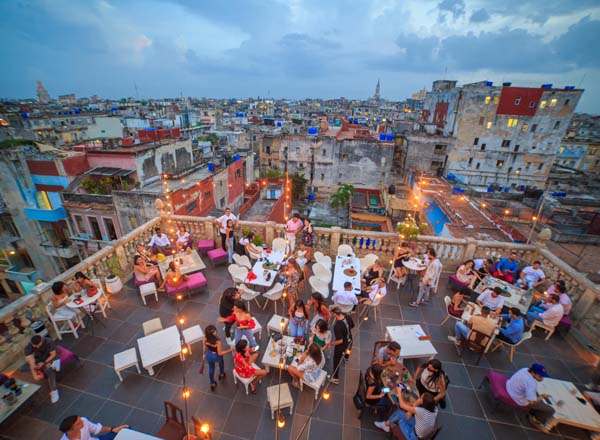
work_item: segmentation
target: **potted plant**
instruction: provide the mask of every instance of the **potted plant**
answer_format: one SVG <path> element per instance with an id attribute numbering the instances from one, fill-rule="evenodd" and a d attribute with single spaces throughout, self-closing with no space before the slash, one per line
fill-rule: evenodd
<path id="1" fill-rule="evenodd" d="M 258 247 L 262 246 L 264 243 L 263 237 L 259 234 L 255 236 L 253 240 L 253 244 Z"/>
<path id="2" fill-rule="evenodd" d="M 119 260 L 116 254 L 111 257 L 107 261 L 109 272 L 109 276 L 105 278 L 105 282 L 107 291 L 112 294 L 118 293 L 122 290 L 123 286 L 122 282 L 120 278 L 122 272 Z"/>
<path id="3" fill-rule="evenodd" d="M 416 221 L 413 217 L 409 215 L 404 221 L 397 223 L 397 230 L 400 235 L 401 240 L 405 241 L 414 242 L 417 240 L 419 234 L 425 229 L 425 225 L 418 225 Z"/>

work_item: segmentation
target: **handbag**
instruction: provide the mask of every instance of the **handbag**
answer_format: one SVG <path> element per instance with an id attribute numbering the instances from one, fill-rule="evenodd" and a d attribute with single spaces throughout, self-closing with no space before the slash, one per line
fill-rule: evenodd
<path id="1" fill-rule="evenodd" d="M 202 362 L 199 369 L 199 373 L 201 376 L 204 372 L 205 363 L 205 359 L 203 356 L 202 361 Z"/>

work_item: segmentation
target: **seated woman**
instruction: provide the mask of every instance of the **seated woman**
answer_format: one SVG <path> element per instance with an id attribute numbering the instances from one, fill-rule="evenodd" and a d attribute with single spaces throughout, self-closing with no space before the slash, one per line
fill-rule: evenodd
<path id="1" fill-rule="evenodd" d="M 470 296 L 468 288 L 463 288 L 460 290 L 456 291 L 452 299 L 452 301 L 448 307 L 448 313 L 453 316 L 461 318 L 464 311 L 467 307 L 465 300 L 465 296 Z"/>
<path id="2" fill-rule="evenodd" d="M 188 280 L 188 276 L 180 273 L 181 272 L 175 261 L 170 261 L 165 276 L 165 280 L 164 284 L 168 285 L 170 287 L 175 288 L 179 287 L 184 284 Z"/>
<path id="3" fill-rule="evenodd" d="M 372 285 L 375 280 L 379 278 L 383 278 L 384 269 L 379 259 L 375 263 L 367 267 L 361 281 L 362 289 L 363 290 Z"/>
<path id="4" fill-rule="evenodd" d="M 308 350 L 303 353 L 298 362 L 298 366 L 296 367 L 289 365 L 288 370 L 293 379 L 292 385 L 297 388 L 300 388 L 300 380 L 304 380 L 306 382 L 313 382 L 317 380 L 320 374 L 320 372 L 325 362 L 321 349 L 317 344 L 313 343 L 308 346 Z"/>
<path id="5" fill-rule="evenodd" d="M 251 258 L 256 259 L 262 257 L 262 248 L 255 246 L 253 242 L 255 235 L 251 230 L 246 236 L 242 237 L 239 241 L 240 245 L 244 246 L 246 254 Z"/>
<path id="6" fill-rule="evenodd" d="M 407 261 L 413 253 L 412 249 L 409 247 L 408 243 L 404 242 L 397 249 L 393 261 L 393 265 L 396 277 L 402 280 L 407 276 L 409 272 L 407 268 L 403 265 L 403 261 Z"/>
<path id="7" fill-rule="evenodd" d="M 316 323 L 313 329 L 310 339 L 310 344 L 314 344 L 318 345 L 322 351 L 328 350 L 332 337 L 331 331 L 328 329 L 328 325 L 326 321 L 320 318 Z"/>
<path id="8" fill-rule="evenodd" d="M 66 305 L 70 300 L 69 296 L 70 294 L 67 287 L 65 283 L 61 281 L 56 281 L 58 282 L 53 283 L 52 288 L 53 295 L 51 299 L 53 305 L 55 310 L 54 316 L 67 319 L 72 319 L 76 320 L 78 316 L 78 312 L 71 308 Z M 79 325 L 76 321 L 75 326 Z"/>
<path id="9" fill-rule="evenodd" d="M 233 307 L 233 312 L 229 317 L 223 318 L 217 318 L 217 321 L 222 322 L 229 322 L 227 323 L 235 322 L 236 326 L 235 331 L 235 336 L 234 340 L 236 345 L 241 340 L 244 335 L 252 348 L 257 345 L 253 333 L 256 324 L 248 310 L 245 302 L 241 300 L 236 300 Z"/>
<path id="10" fill-rule="evenodd" d="M 395 410 L 389 420 L 380 422 L 374 422 L 375 426 L 389 433 L 391 425 L 396 424 L 399 426 L 406 440 L 415 440 L 427 438 L 433 434 L 436 428 L 436 423 L 438 412 L 432 393 L 423 393 L 420 398 L 411 404 L 407 403 L 401 396 L 401 388 L 397 387 L 394 393 L 396 395 L 399 408 Z"/>
<path id="11" fill-rule="evenodd" d="M 434 397 L 435 402 L 439 404 L 443 410 L 446 406 L 445 398 L 447 385 L 446 382 L 446 375 L 442 368 L 441 362 L 436 359 L 431 359 L 426 363 L 419 366 L 416 371 L 415 376 L 415 383 L 420 395 L 427 392 L 431 393 Z"/>
<path id="12" fill-rule="evenodd" d="M 85 291 L 90 298 L 97 294 L 98 290 L 98 286 L 95 284 L 86 276 L 81 272 L 77 272 L 74 277 L 75 279 L 73 283 L 73 291 L 77 292 L 81 292 Z M 97 307 L 96 302 L 84 307 L 89 313 L 94 313 Z"/>
<path id="13" fill-rule="evenodd" d="M 178 228 L 176 232 L 177 239 L 175 244 L 178 252 L 184 250 L 193 246 L 193 240 L 191 236 L 183 225 Z"/>
<path id="14" fill-rule="evenodd" d="M 260 381 L 263 377 L 267 375 L 267 371 L 263 369 L 257 369 L 252 365 L 257 359 L 259 354 L 258 350 L 254 351 L 248 347 L 248 340 L 242 339 L 235 344 L 234 365 L 234 369 L 239 376 L 246 379 L 254 378 L 250 385 L 250 390 L 252 394 L 256 394 L 256 382 Z"/>
<path id="15" fill-rule="evenodd" d="M 365 399 L 366 403 L 382 407 L 388 407 L 392 404 L 388 397 L 388 393 L 384 391 L 385 386 L 383 383 L 382 375 L 384 368 L 378 364 L 374 364 L 367 368 L 365 375 L 366 390 Z"/>
<path id="16" fill-rule="evenodd" d="M 134 259 L 134 277 L 138 283 L 148 283 L 153 282 L 159 285 L 158 290 L 164 291 L 164 284 L 158 267 L 146 264 L 146 263 L 142 256 L 137 255 Z"/>
<path id="17" fill-rule="evenodd" d="M 387 294 L 387 290 L 385 280 L 382 278 L 378 278 L 373 281 L 371 285 L 361 292 L 358 299 L 359 303 L 370 301 L 374 301 L 383 299 Z"/>
<path id="18" fill-rule="evenodd" d="M 311 329 L 313 329 L 318 321 L 322 319 L 327 322 L 331 319 L 331 313 L 325 301 L 325 298 L 321 294 L 317 292 L 313 292 L 309 301 L 311 311 L 314 308 L 315 311 L 311 323 Z"/>
<path id="19" fill-rule="evenodd" d="M 158 265 L 157 256 L 152 254 L 143 244 L 139 244 L 136 246 L 137 254 L 137 255 L 141 256 L 144 260 L 147 265 Z"/>
<path id="20" fill-rule="evenodd" d="M 464 286 L 472 289 L 476 281 L 479 277 L 478 273 L 473 269 L 474 265 L 473 260 L 467 260 L 461 265 L 460 265 L 455 274 L 455 277 L 458 282 Z"/>
<path id="21" fill-rule="evenodd" d="M 295 301 L 295 303 L 291 305 L 288 311 L 289 319 L 289 331 L 291 337 L 304 337 L 305 334 L 309 316 L 309 313 L 303 301 L 299 299 Z"/>

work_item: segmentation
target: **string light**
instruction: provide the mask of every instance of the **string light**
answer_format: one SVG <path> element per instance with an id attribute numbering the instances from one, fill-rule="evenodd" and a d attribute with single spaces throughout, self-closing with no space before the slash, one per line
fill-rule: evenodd
<path id="1" fill-rule="evenodd" d="M 185 387 L 184 387 L 182 392 L 182 396 L 184 399 L 188 399 L 190 396 L 190 392 L 189 388 Z"/>
<path id="2" fill-rule="evenodd" d="M 203 434 L 207 434 L 210 430 L 210 425 L 207 423 L 203 423 L 200 428 L 200 430 Z"/>
<path id="3" fill-rule="evenodd" d="M 179 320 L 179 322 L 182 326 L 185 322 L 185 320 L 182 316 Z"/>
<path id="4" fill-rule="evenodd" d="M 281 413 L 279 413 L 278 416 L 277 421 L 277 425 L 280 429 L 284 428 L 286 423 L 285 419 Z"/>
<path id="5" fill-rule="evenodd" d="M 488 207 L 487 206 L 487 205 L 484 201 L 481 206 L 484 208 Z"/>
<path id="6" fill-rule="evenodd" d="M 345 354 L 349 356 L 351 353 L 351 349 L 349 348 L 347 348 L 345 352 Z"/>
<path id="7" fill-rule="evenodd" d="M 280 322 L 280 326 L 283 330 L 284 329 L 286 325 L 286 322 L 285 318 L 282 318 Z"/>
<path id="8" fill-rule="evenodd" d="M 509 209 L 505 209 L 504 212 L 505 216 L 506 215 L 510 214 L 510 210 Z"/>
<path id="9" fill-rule="evenodd" d="M 538 220 L 537 219 L 537 216 L 533 216 L 532 219 L 534 221 Z"/>
<path id="10" fill-rule="evenodd" d="M 180 294 L 178 294 L 176 298 L 178 299 L 176 300 L 182 300 L 183 296 Z"/>
<path id="11" fill-rule="evenodd" d="M 182 350 L 181 351 L 183 355 L 187 355 L 189 351 L 187 347 L 188 346 L 183 346 Z"/>
<path id="12" fill-rule="evenodd" d="M 329 400 L 330 396 L 330 392 L 327 390 L 326 389 L 323 393 L 323 399 L 325 400 Z"/>

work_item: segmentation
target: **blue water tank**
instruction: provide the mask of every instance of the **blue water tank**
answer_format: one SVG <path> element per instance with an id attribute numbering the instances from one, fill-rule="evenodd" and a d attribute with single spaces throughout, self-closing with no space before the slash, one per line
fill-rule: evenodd
<path id="1" fill-rule="evenodd" d="M 237 154 L 233 156 L 233 160 L 234 162 L 240 160 L 240 156 L 241 155 Z"/>
<path id="2" fill-rule="evenodd" d="M 310 193 L 308 197 L 308 198 L 310 201 L 314 201 L 315 197 L 315 194 L 314 193 Z"/>
<path id="3" fill-rule="evenodd" d="M 493 82 L 487 81 L 486 84 L 486 86 L 491 87 L 493 86 Z"/>
<path id="4" fill-rule="evenodd" d="M 381 118 L 376 118 L 376 122 L 379 123 L 381 122 Z"/>
<path id="5" fill-rule="evenodd" d="M 353 121 L 354 124 L 358 124 L 359 123 L 357 118 L 356 117 Z"/>
<path id="6" fill-rule="evenodd" d="M 333 125 L 334 123 L 334 121 L 333 120 L 329 120 L 328 123 L 329 125 Z"/>
<path id="7" fill-rule="evenodd" d="M 565 197 L 567 196 L 566 192 L 553 192 L 552 195 L 554 197 Z"/>
<path id="8" fill-rule="evenodd" d="M 487 189 L 488 194 L 489 193 L 492 193 L 493 191 L 493 189 L 490 185 Z"/>
<path id="9" fill-rule="evenodd" d="M 208 168 L 209 172 L 214 172 L 215 170 L 215 165 L 212 163 L 208 163 Z"/>
<path id="10" fill-rule="evenodd" d="M 379 136 L 379 140 L 381 141 L 385 141 L 386 139 L 386 134 L 384 133 L 380 133 Z"/>
<path id="11" fill-rule="evenodd" d="M 546 89 L 552 89 L 552 84 L 542 84 L 541 88 Z"/>
<path id="12" fill-rule="evenodd" d="M 21 116 L 23 119 L 27 119 L 29 117 L 28 113 L 24 112 L 22 114 L 21 112 Z"/>
<path id="13" fill-rule="evenodd" d="M 276 126 L 278 127 L 282 127 L 282 121 L 276 121 Z"/>
<path id="14" fill-rule="evenodd" d="M 452 173 L 450 173 L 447 175 L 447 179 L 451 181 L 455 181 L 456 180 L 456 176 Z"/>
<path id="15" fill-rule="evenodd" d="M 75 108 L 74 110 L 75 114 L 80 114 L 81 112 L 82 111 L 78 108 Z"/>
<path id="16" fill-rule="evenodd" d="M 520 191 L 525 191 L 525 185 L 521 185 L 519 188 Z"/>
<path id="17" fill-rule="evenodd" d="M 316 127 L 309 127 L 308 130 L 308 134 L 311 135 L 316 135 L 318 131 Z"/>
<path id="18" fill-rule="evenodd" d="M 387 134 L 386 136 L 386 140 L 389 141 L 393 141 L 394 137 L 392 134 Z"/>
<path id="19" fill-rule="evenodd" d="M 509 188 L 507 186 L 505 189 L 504 187 L 504 192 L 507 193 L 509 192 Z"/>

